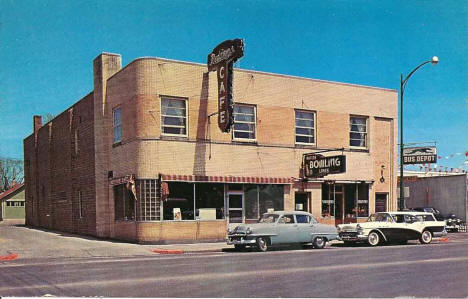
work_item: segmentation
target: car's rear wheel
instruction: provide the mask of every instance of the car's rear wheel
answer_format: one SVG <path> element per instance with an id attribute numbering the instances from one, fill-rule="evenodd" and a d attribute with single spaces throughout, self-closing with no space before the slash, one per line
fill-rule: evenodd
<path id="1" fill-rule="evenodd" d="M 368 241 L 369 245 L 373 246 L 377 246 L 380 242 L 380 234 L 374 231 L 370 233 L 368 237 Z"/>
<path id="2" fill-rule="evenodd" d="M 240 251 L 245 249 L 246 245 L 242 244 L 236 244 L 234 245 L 235 249 L 235 250 Z"/>
<path id="3" fill-rule="evenodd" d="M 316 249 L 321 249 L 325 247 L 326 243 L 326 239 L 322 237 L 316 237 L 313 242 L 313 247 Z"/>
<path id="4" fill-rule="evenodd" d="M 427 244 L 431 243 L 432 239 L 432 233 L 430 231 L 426 230 L 424 230 L 421 235 L 420 239 L 419 240 L 421 244 Z"/>
<path id="5" fill-rule="evenodd" d="M 262 252 L 266 252 L 268 249 L 268 241 L 266 237 L 258 237 L 256 241 L 257 249 Z"/>

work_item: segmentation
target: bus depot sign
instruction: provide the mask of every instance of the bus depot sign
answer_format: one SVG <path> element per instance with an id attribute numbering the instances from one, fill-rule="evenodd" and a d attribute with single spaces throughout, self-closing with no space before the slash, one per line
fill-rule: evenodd
<path id="1" fill-rule="evenodd" d="M 218 91 L 218 126 L 222 132 L 229 132 L 233 122 L 233 102 L 232 97 L 233 67 L 233 63 L 244 55 L 244 43 L 242 39 L 236 39 L 232 40 L 227 40 L 215 47 L 212 52 L 208 55 L 207 60 L 208 71 L 217 71 Z"/>
<path id="2" fill-rule="evenodd" d="M 346 172 L 346 156 L 344 155 L 326 157 L 322 155 L 318 154 L 311 153 L 309 154 L 304 154 L 303 157 L 304 173 L 305 177 L 314 177 L 312 178 L 322 177 L 331 174 L 335 174 L 342 173 Z"/>
<path id="3" fill-rule="evenodd" d="M 423 164 L 436 163 L 437 161 L 437 154 L 436 147 L 411 147 L 409 148 L 404 148 L 403 151 L 403 164 Z"/>

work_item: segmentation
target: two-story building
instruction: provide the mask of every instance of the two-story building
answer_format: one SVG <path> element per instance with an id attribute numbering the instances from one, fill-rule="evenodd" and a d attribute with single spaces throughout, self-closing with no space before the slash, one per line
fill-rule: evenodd
<path id="1" fill-rule="evenodd" d="M 309 210 L 320 222 L 333 223 L 363 221 L 373 211 L 396 210 L 397 91 L 393 90 L 239 69 L 234 69 L 234 125 L 229 133 L 222 133 L 217 126 L 218 90 L 216 73 L 209 73 L 206 65 L 158 58 L 139 58 L 122 68 L 120 55 L 103 53 L 94 60 L 94 90 L 50 122 L 42 125 L 40 117 L 34 116 L 34 133 L 25 139 L 26 224 L 102 237 L 145 242 L 163 242 L 218 240 L 224 239 L 227 224 L 254 221 L 267 210 Z M 303 153 L 321 152 L 324 156 L 346 155 L 346 172 L 315 178 L 304 178 L 302 167 Z"/>

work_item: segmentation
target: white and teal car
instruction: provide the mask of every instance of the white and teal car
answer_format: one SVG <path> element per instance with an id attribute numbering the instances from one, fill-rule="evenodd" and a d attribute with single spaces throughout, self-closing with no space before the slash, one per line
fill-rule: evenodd
<path id="1" fill-rule="evenodd" d="M 342 224 L 338 225 L 339 236 L 344 243 L 365 242 L 372 246 L 376 246 L 383 243 L 405 243 L 409 240 L 418 240 L 423 244 L 427 244 L 431 243 L 433 237 L 439 237 L 447 234 L 444 221 L 438 221 L 432 213 L 422 212 L 380 212 L 371 215 L 366 222 L 362 223 Z"/>
<path id="2" fill-rule="evenodd" d="M 232 230 L 228 229 L 227 242 L 230 245 L 234 245 L 238 251 L 248 246 L 256 247 L 260 251 L 267 251 L 269 247 L 279 244 L 288 244 L 297 243 L 303 245 L 312 244 L 314 248 L 324 248 L 327 241 L 338 239 L 338 234 L 336 228 L 330 225 L 320 224 L 310 213 L 298 211 L 291 212 L 285 211 L 277 211 L 263 214 L 258 223 L 248 224 L 244 224 L 237 226 Z"/>

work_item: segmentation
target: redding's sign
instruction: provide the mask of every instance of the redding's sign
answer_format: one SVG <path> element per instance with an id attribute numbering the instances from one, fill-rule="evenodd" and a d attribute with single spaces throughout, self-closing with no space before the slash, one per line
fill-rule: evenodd
<path id="1" fill-rule="evenodd" d="M 304 172 L 305 177 L 322 177 L 331 174 L 343 173 L 346 172 L 346 156 L 344 155 L 326 157 L 322 155 L 318 154 L 304 154 L 303 158 Z"/>
<path id="2" fill-rule="evenodd" d="M 233 108 L 232 95 L 233 69 L 233 63 L 244 54 L 244 44 L 242 39 L 226 40 L 214 48 L 212 52 L 208 55 L 207 62 L 208 70 L 211 71 L 217 70 L 218 88 L 218 125 L 222 132 L 229 132 L 233 122 L 233 117 L 232 112 Z"/>
<path id="3" fill-rule="evenodd" d="M 436 163 L 437 161 L 437 152 L 435 147 L 412 147 L 410 148 L 404 148 L 403 151 L 403 164 L 423 164 Z"/>

